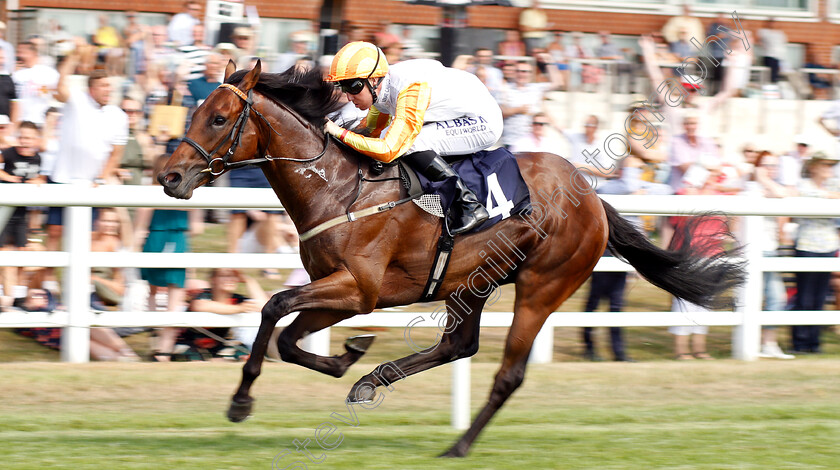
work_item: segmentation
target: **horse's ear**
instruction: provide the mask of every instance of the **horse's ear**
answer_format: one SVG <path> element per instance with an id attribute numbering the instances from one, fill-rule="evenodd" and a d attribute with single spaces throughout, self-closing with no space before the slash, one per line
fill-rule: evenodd
<path id="1" fill-rule="evenodd" d="M 247 92 L 255 86 L 259 80 L 260 75 L 261 71 L 261 61 L 258 59 L 253 69 L 246 74 L 240 83 L 239 87 L 243 92 Z"/>
<path id="2" fill-rule="evenodd" d="M 233 61 L 229 59 L 229 61 L 225 69 L 224 78 L 224 82 L 227 82 L 229 76 L 233 74 L 236 70 L 236 65 Z"/>

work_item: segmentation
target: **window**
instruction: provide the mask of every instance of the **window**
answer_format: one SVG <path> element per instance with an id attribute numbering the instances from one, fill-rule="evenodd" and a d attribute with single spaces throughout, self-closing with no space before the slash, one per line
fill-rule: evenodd
<path id="1" fill-rule="evenodd" d="M 739 8 L 759 9 L 768 10 L 774 9 L 792 11 L 806 11 L 810 9 L 810 0 L 697 0 L 697 5 L 714 6 L 721 6 Z"/>

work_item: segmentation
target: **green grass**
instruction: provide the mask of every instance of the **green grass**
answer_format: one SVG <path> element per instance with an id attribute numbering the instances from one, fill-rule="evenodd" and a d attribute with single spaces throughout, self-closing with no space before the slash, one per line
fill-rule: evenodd
<path id="1" fill-rule="evenodd" d="M 253 391 L 257 399 L 254 418 L 239 424 L 228 423 L 222 415 L 240 374 L 239 365 L 226 363 L 153 364 L 92 364 L 80 365 L 37 363 L 0 364 L 5 399 L 0 404 L 0 461 L 5 469 L 45 468 L 268 469 L 276 455 L 294 448 L 292 441 L 312 440 L 308 448 L 324 462 L 307 468 L 371 469 L 552 469 L 699 469 L 838 468 L 840 431 L 840 359 L 747 363 L 733 361 L 627 364 L 564 363 L 530 367 L 525 383 L 481 436 L 467 459 L 445 460 L 434 458 L 460 435 L 449 426 L 450 368 L 442 367 L 398 383 L 376 410 L 358 409 L 359 427 L 352 427 L 329 416 L 334 412 L 347 413 L 342 401 L 353 381 L 373 367 L 372 363 L 356 366 L 345 377 L 337 380 L 287 364 L 267 364 Z M 472 409 L 483 404 L 496 366 L 491 364 L 473 364 Z M 314 428 L 327 421 L 335 424 L 343 440 L 334 450 L 322 451 L 314 442 Z M 301 457 L 281 457 L 282 469 Z"/>

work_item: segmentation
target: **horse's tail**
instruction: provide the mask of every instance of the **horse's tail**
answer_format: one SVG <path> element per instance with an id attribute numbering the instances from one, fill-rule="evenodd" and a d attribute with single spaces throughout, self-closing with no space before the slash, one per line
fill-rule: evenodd
<path id="1" fill-rule="evenodd" d="M 630 222 L 620 216 L 612 206 L 602 200 L 609 226 L 609 246 L 613 254 L 626 260 L 645 278 L 653 284 L 682 299 L 707 308 L 731 307 L 732 300 L 728 293 L 732 288 L 744 283 L 745 275 L 745 262 L 733 260 L 733 256 L 739 252 L 740 248 L 725 250 L 719 248 L 724 240 L 733 240 L 732 235 L 725 223 L 720 223 L 720 229 L 715 233 L 692 242 L 692 234 L 699 223 L 709 220 L 708 216 L 693 217 L 679 227 L 674 235 L 673 250 L 665 250 L 656 246 Z"/>

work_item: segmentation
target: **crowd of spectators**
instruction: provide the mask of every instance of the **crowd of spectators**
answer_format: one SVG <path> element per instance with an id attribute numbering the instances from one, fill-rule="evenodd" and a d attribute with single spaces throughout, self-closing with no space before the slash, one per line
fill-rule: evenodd
<path id="1" fill-rule="evenodd" d="M 545 151 L 555 153 L 561 138 L 569 145 L 568 161 L 597 175 L 596 191 L 611 194 L 759 194 L 766 197 L 802 196 L 840 198 L 835 151 L 816 152 L 808 136 L 798 136 L 793 150 L 763 148 L 756 142 L 744 142 L 743 154 L 727 155 L 703 123 L 714 109 L 743 92 L 754 57 L 735 40 L 723 40 L 732 52 L 712 47 L 717 64 L 704 77 L 675 73 L 674 64 L 697 54 L 689 39 L 707 34 L 688 8 L 657 31 L 639 38 L 639 48 L 619 48 L 608 31 L 598 33 L 598 44 L 591 48 L 582 33 L 555 31 L 537 2 L 522 13 L 518 30 L 509 30 L 498 44 L 478 47 L 472 55 L 458 57 L 453 65 L 476 74 L 497 99 L 504 116 L 504 134 L 499 144 L 516 152 Z M 246 68 L 259 56 L 259 31 L 245 25 L 233 29 L 229 42 L 207 44 L 200 3 L 188 0 L 167 25 L 149 26 L 138 23 L 135 12 L 125 12 L 125 28 L 120 31 L 104 15 L 88 37 L 32 36 L 14 46 L 0 39 L 0 175 L 3 183 L 154 184 L 153 176 L 177 144 L 194 111 L 221 82 L 224 65 L 229 59 Z M 228 252 L 296 252 L 298 244 L 294 227 L 282 212 L 257 211 L 220 212 L 110 209 L 95 211 L 94 251 L 186 252 L 190 238 L 201 233 L 206 222 L 226 224 Z M 206 282 L 190 269 L 147 269 L 128 275 L 117 269 L 93 272 L 91 308 L 104 310 L 124 307 L 130 286 L 140 280 L 149 285 L 146 310 L 209 311 L 221 314 L 257 311 L 268 295 L 255 280 L 237 271 L 216 269 Z M 636 75 L 647 78 L 643 88 L 655 93 L 635 96 L 627 112 L 631 115 L 627 156 L 610 164 L 604 150 L 605 116 L 587 115 L 581 130 L 565 128 L 547 102 L 554 91 L 596 90 L 607 74 L 614 74 L 616 90 L 641 91 Z M 204 358 L 214 356 L 239 357 L 253 332 L 205 331 L 164 328 L 157 330 L 153 358 L 164 362 L 176 355 Z M 797 256 L 836 256 L 840 244 L 836 225 L 832 219 L 798 219 L 798 232 L 785 231 L 792 221 L 767 218 L 765 255 L 773 255 L 789 245 Z M 17 208 L 0 236 L 0 250 L 59 250 L 63 223 L 61 208 Z M 55 309 L 59 293 L 54 270 L 3 268 L 2 295 L 23 310 Z M 797 273 L 795 295 L 789 297 L 778 273 L 765 273 L 767 309 L 821 310 L 832 282 L 829 273 Z M 313 53 L 318 35 L 307 30 L 291 33 L 289 50 L 277 56 L 270 66 L 273 72 L 325 63 Z M 410 38 L 384 32 L 368 37 L 350 25 L 340 32 L 342 40 L 368 39 L 379 44 L 392 64 L 413 55 L 420 48 Z M 132 330 L 94 329 L 92 354 L 102 360 L 136 360 L 136 356 L 121 338 Z M 626 275 L 600 273 L 593 276 L 587 310 L 595 310 L 601 297 L 608 297 L 611 311 L 622 309 Z M 771 21 L 757 33 L 761 63 L 770 67 L 772 83 L 780 80 L 779 52 L 787 41 Z M 677 359 L 710 359 L 703 328 L 673 329 Z M 791 349 L 796 353 L 820 352 L 820 327 L 793 327 Z M 231 172 L 215 184 L 246 187 L 268 187 L 260 168 L 245 168 Z M 639 223 L 668 246 L 679 219 L 639 218 Z M 765 328 L 762 343 L 763 357 L 793 358 L 782 351 L 776 329 Z M 840 136 L 840 103 L 821 116 L 820 124 L 834 136 Z M 613 359 L 627 361 L 622 331 L 610 330 Z M 23 333 L 57 348 L 54 332 L 31 329 Z M 591 330 L 584 330 L 584 357 L 599 359 Z M 675 303 L 674 311 L 693 312 L 700 307 Z M 264 279 L 278 279 L 277 270 L 260 272 Z M 247 298 L 234 292 L 239 286 L 248 292 Z M 655 106 L 673 102 L 678 91 L 679 105 Z"/>

